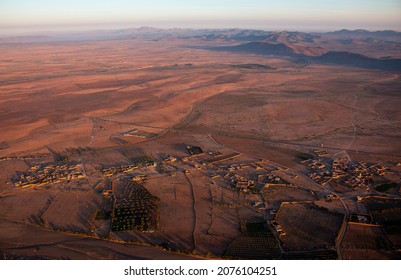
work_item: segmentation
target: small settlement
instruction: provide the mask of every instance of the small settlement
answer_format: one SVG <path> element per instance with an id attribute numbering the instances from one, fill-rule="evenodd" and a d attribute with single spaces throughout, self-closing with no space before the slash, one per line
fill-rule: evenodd
<path id="1" fill-rule="evenodd" d="M 79 163 L 71 163 L 67 164 L 59 165 L 54 164 L 50 164 L 43 166 L 35 165 L 31 167 L 29 171 L 20 173 L 17 173 L 13 180 L 15 186 L 24 188 L 29 187 L 38 187 L 43 186 L 49 184 L 54 184 L 75 179 L 85 178 L 85 176 L 81 169 L 82 165 Z"/>
<path id="2" fill-rule="evenodd" d="M 389 172 L 389 168 L 380 163 L 376 164 L 362 161 L 350 160 L 347 158 L 342 158 L 332 159 L 329 154 L 323 151 L 315 151 L 315 158 L 302 161 L 301 163 L 308 166 L 312 172 L 306 174 L 316 182 L 322 185 L 327 184 L 330 180 L 335 180 L 355 189 L 358 188 L 368 188 L 372 181 L 373 176 L 383 176 Z"/>

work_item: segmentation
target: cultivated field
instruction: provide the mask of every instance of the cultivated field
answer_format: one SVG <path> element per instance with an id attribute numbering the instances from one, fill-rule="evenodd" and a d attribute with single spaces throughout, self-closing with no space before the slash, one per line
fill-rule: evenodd
<path id="1" fill-rule="evenodd" d="M 333 247 L 337 234 L 340 229 L 342 220 L 342 215 L 331 213 L 324 209 L 320 209 L 312 204 L 296 203 L 298 204 L 283 204 L 280 209 L 277 215 L 277 221 L 282 227 L 285 234 L 280 237 L 280 239 L 284 244 L 285 251 L 309 251 L 325 249 Z"/>
<path id="2" fill-rule="evenodd" d="M 344 255 L 344 259 L 391 259 L 398 258 L 394 250 L 393 246 L 386 236 L 382 229 L 378 226 L 355 225 L 353 224 L 349 226 L 342 246 L 342 250 Z"/>

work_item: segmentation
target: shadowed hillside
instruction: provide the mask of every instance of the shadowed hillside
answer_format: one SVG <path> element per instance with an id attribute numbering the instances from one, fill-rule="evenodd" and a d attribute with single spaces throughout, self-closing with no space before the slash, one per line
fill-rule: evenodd
<path id="1" fill-rule="evenodd" d="M 343 66 L 351 66 L 363 68 L 375 69 L 391 71 L 401 71 L 401 59 L 380 59 L 368 57 L 363 55 L 350 52 L 337 52 L 333 51 L 327 52 L 319 56 L 311 56 L 307 48 L 296 48 L 297 52 L 291 47 L 286 44 L 280 43 L 252 42 L 233 46 L 205 47 L 202 49 L 218 51 L 243 52 L 265 55 L 274 55 L 286 57 L 290 57 L 296 59 L 300 59 L 319 64 L 329 64 Z"/>

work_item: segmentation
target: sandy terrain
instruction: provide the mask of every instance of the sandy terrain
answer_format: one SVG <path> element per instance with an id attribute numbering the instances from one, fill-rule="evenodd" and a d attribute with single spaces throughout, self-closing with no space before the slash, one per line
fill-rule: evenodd
<path id="1" fill-rule="evenodd" d="M 196 259 L 196 257 L 178 254 L 174 254 L 157 248 L 147 246 L 114 242 L 94 239 L 83 236 L 54 232 L 30 225 L 12 223 L 1 221 L 1 227 L 7 229 L 7 235 L 4 231 L 0 232 L 2 257 L 14 259 L 14 258 L 41 259 L 128 259 L 130 260 L 135 259 Z"/>
<path id="2" fill-rule="evenodd" d="M 232 242 L 244 234 L 246 223 L 263 220 L 273 230 L 269 240 L 279 241 L 286 252 L 328 249 L 344 252 L 338 258 L 395 258 L 386 234 L 378 227 L 361 227 L 348 224 L 350 214 L 369 212 L 362 203 L 356 202 L 358 196 L 383 195 L 394 198 L 399 196 L 400 185 L 383 194 L 374 190 L 375 184 L 389 181 L 399 184 L 401 171 L 397 163 L 401 161 L 401 100 L 399 96 L 401 82 L 400 73 L 355 67 L 310 64 L 291 58 L 203 49 L 199 47 L 235 45 L 222 39 L 207 41 L 198 38 L 156 40 L 132 39 L 13 44 L 0 43 L 0 198 L 0 253 L 6 258 L 129 259 L 189 259 L 204 256 L 222 257 Z M 127 230 L 113 231 L 111 226 L 120 184 L 125 180 L 138 182 L 160 200 L 160 227 L 153 231 Z M 384 164 L 386 175 L 375 175 L 371 188 L 354 188 L 333 180 L 321 185 L 307 176 L 311 172 L 301 160 L 312 157 L 317 149 L 326 149 L 331 157 L 319 160 L 331 161 L 340 155 L 349 159 Z M 299 53 L 307 51 L 311 55 L 321 55 L 308 44 L 295 43 L 293 47 Z M 265 180 L 270 175 L 286 181 L 287 186 L 269 186 Z M 376 47 L 354 47 L 360 53 L 377 55 Z M 386 251 L 372 245 L 378 237 L 386 241 Z M 324 50 L 339 50 L 341 44 L 329 41 Z M 357 238 L 364 234 L 369 235 L 366 245 L 361 244 Z M 271 224 L 274 218 L 282 228 L 284 236 Z M 397 52 L 388 46 L 391 57 L 397 57 Z M 45 169 L 48 165 L 56 166 L 55 172 Z M 391 236 L 395 244 L 399 244 L 399 236 Z M 73 173 L 69 165 L 80 165 Z M 135 162 L 144 157 L 150 162 Z"/>

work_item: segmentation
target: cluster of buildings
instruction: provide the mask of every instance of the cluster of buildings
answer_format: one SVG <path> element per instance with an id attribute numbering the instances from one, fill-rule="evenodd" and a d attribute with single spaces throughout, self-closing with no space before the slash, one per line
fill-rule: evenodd
<path id="1" fill-rule="evenodd" d="M 369 186 L 372 181 L 373 175 L 383 176 L 388 173 L 389 169 L 381 164 L 375 164 L 359 161 L 352 161 L 347 163 L 345 158 L 337 161 L 333 161 L 332 170 L 332 177 L 339 180 L 343 182 L 347 185 L 355 188 L 359 186 L 361 187 L 365 187 Z"/>
<path id="2" fill-rule="evenodd" d="M 124 132 L 120 133 L 124 136 L 129 137 L 134 137 L 148 139 L 153 137 L 157 135 L 156 134 L 139 130 L 140 129 L 134 129 Z"/>
<path id="3" fill-rule="evenodd" d="M 151 167 L 156 167 L 157 163 L 153 161 L 149 162 L 146 162 L 137 164 L 121 165 L 109 167 L 102 170 L 102 174 L 107 177 L 110 177 L 117 174 L 122 173 L 127 173 L 131 172 L 136 169 L 144 167 L 148 168 Z"/>
<path id="4" fill-rule="evenodd" d="M 241 170 L 247 168 L 252 168 L 256 170 L 262 170 L 265 168 L 258 162 L 254 162 L 252 163 L 239 163 L 233 164 L 228 167 L 228 171 L 233 172 L 235 172 L 237 170 Z"/>
<path id="5" fill-rule="evenodd" d="M 38 187 L 43 186 L 49 184 L 54 184 L 75 179 L 84 178 L 85 176 L 83 172 L 80 169 L 82 165 L 79 163 L 73 164 L 55 165 L 51 164 L 43 167 L 36 165 L 31 167 L 29 171 L 17 174 L 13 181 L 15 186 L 24 188 L 29 187 Z"/>
<path id="6" fill-rule="evenodd" d="M 40 154 L 33 156 L 14 156 L 0 157 L 0 162 L 4 161 L 19 160 L 30 160 L 45 157 L 44 155 Z"/>
<path id="7" fill-rule="evenodd" d="M 265 169 L 261 162 L 254 162 L 250 163 L 242 163 L 232 164 L 228 166 L 226 170 L 224 170 L 224 174 L 222 177 L 231 181 L 231 186 L 239 189 L 244 192 L 248 192 L 250 190 L 254 190 L 256 186 L 262 187 L 277 186 L 287 186 L 291 184 L 278 176 L 277 176 Z M 244 173 L 248 175 L 239 175 L 242 174 L 241 170 L 245 170 L 248 169 L 246 173 Z"/>
<path id="8" fill-rule="evenodd" d="M 169 163 L 176 162 L 177 160 L 177 158 L 171 155 L 167 154 L 168 155 L 164 155 L 163 154 L 162 159 L 164 163 Z"/>
<path id="9" fill-rule="evenodd" d="M 308 176 L 316 182 L 321 185 L 325 185 L 326 184 L 332 179 L 331 174 L 329 171 L 322 171 L 324 172 L 319 172 L 309 173 Z"/>
<path id="10" fill-rule="evenodd" d="M 236 188 L 244 192 L 248 192 L 250 188 L 251 189 L 254 188 L 256 185 L 255 181 L 251 180 L 248 179 L 242 176 L 234 174 L 234 175 L 231 179 L 231 186 Z"/>
<path id="11" fill-rule="evenodd" d="M 279 177 L 270 173 L 269 174 L 259 175 L 258 178 L 258 182 L 259 182 L 265 185 L 265 187 L 276 186 L 278 187 L 281 186 L 285 187 L 290 185 L 290 183 Z"/>
<path id="12" fill-rule="evenodd" d="M 356 188 L 357 187 L 368 187 L 372 182 L 373 175 L 384 176 L 388 171 L 390 169 L 382 164 L 375 164 L 362 161 L 351 161 L 347 158 L 341 158 L 333 160 L 325 153 L 322 156 L 321 153 L 314 159 L 305 160 L 301 162 L 309 167 L 313 171 L 307 175 L 316 182 L 322 185 L 326 184 L 331 180 L 339 181 L 350 187 Z"/>
<path id="13" fill-rule="evenodd" d="M 266 162 L 262 160 L 250 162 L 239 162 L 232 163 L 226 162 L 242 154 L 234 153 L 224 154 L 219 151 L 208 151 L 199 156 L 193 157 L 196 154 L 187 151 L 192 155 L 181 160 L 195 169 L 199 169 L 202 167 L 209 178 L 222 180 L 229 186 L 235 188 L 244 193 L 251 192 L 256 193 L 261 187 L 278 186 L 287 186 L 291 184 L 278 176 L 270 172 L 277 169 L 273 167 L 266 167 Z M 187 145 L 187 149 L 191 148 Z"/>
<path id="14" fill-rule="evenodd" d="M 309 159 L 301 161 L 301 163 L 308 166 L 313 172 L 309 173 L 308 176 L 312 179 L 319 184 L 324 185 L 329 182 L 332 178 L 332 175 L 330 171 L 330 160 L 329 156 L 331 156 L 326 152 L 322 150 L 318 150 L 314 151 L 316 155 L 316 159 Z"/>
<path id="15" fill-rule="evenodd" d="M 122 132 L 122 135 L 125 136 L 136 136 L 136 135 L 139 131 L 139 129 L 134 129 L 124 132 Z"/>
<path id="16" fill-rule="evenodd" d="M 274 228 L 276 232 L 279 236 L 283 236 L 287 234 L 283 231 L 283 230 L 281 226 L 276 220 L 273 220 L 269 222 L 273 228 Z"/>
<path id="17" fill-rule="evenodd" d="M 235 157 L 231 154 L 224 156 L 220 151 L 213 151 L 211 152 L 205 153 L 206 159 L 203 157 L 195 157 L 197 158 L 189 157 L 182 160 L 197 169 L 204 165 L 205 172 L 207 176 L 213 179 L 218 179 L 222 180 L 232 187 L 237 189 L 242 192 L 257 192 L 259 188 L 266 186 L 289 186 L 288 182 L 266 170 L 265 162 L 263 161 L 227 163 L 223 163 L 223 161 L 231 159 Z M 218 161 L 209 159 L 210 156 L 219 158 Z M 273 167 L 269 169 L 275 170 Z M 234 156 L 240 156 L 237 154 Z"/>

